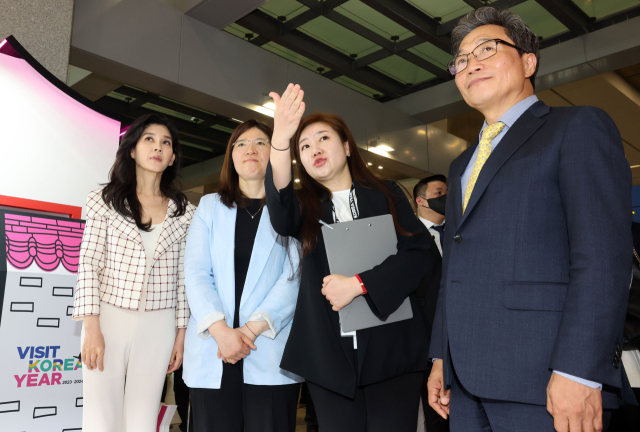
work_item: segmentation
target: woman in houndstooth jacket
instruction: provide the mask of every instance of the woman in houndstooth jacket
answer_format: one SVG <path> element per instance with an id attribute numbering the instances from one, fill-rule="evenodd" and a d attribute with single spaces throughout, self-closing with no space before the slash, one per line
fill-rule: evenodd
<path id="1" fill-rule="evenodd" d="M 179 172 L 181 153 L 177 129 L 165 116 L 153 114 L 141 117 L 134 122 L 122 138 L 110 176 L 110 180 L 104 189 L 89 193 L 87 201 L 86 224 L 82 242 L 73 316 L 73 320 L 84 320 L 82 332 L 83 392 L 83 430 L 87 432 L 115 432 L 124 431 L 151 432 L 156 430 L 159 403 L 165 374 L 180 368 L 184 349 L 185 331 L 190 314 L 185 292 L 183 268 L 186 236 L 195 208 L 173 184 Z"/>

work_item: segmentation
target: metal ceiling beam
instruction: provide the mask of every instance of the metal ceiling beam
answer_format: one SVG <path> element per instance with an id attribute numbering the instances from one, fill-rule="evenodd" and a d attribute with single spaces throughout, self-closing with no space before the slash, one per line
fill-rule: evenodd
<path id="1" fill-rule="evenodd" d="M 327 72 L 323 74 L 322 75 L 327 78 L 332 80 L 341 76 L 342 76 L 342 74 L 336 71 L 330 70 L 332 71 Z"/>
<path id="2" fill-rule="evenodd" d="M 270 41 L 268 39 L 261 36 L 257 36 L 257 37 L 252 38 L 249 42 L 257 46 L 261 47 Z"/>
<path id="3" fill-rule="evenodd" d="M 365 56 L 354 61 L 354 68 L 359 68 L 370 64 L 385 58 L 393 54 L 384 49 L 381 49 Z M 403 51 L 414 47 L 424 43 L 423 39 L 415 35 L 396 43 L 395 52 L 397 54 Z"/>
<path id="4" fill-rule="evenodd" d="M 287 33 L 322 15 L 323 13 L 327 13 L 347 2 L 349 0 L 326 0 L 322 2 L 319 2 L 315 0 L 311 0 L 311 2 L 319 6 L 318 8 L 309 6 L 307 2 L 298 0 L 301 3 L 310 8 L 310 9 L 284 23 L 281 28 L 281 34 Z"/>
<path id="5" fill-rule="evenodd" d="M 395 80 L 369 67 L 353 70 L 352 59 L 344 54 L 297 30 L 293 30 L 284 34 L 280 34 L 281 23 L 261 11 L 257 10 L 237 20 L 238 24 L 314 61 L 324 65 L 337 72 L 391 97 L 396 98 L 408 94 L 407 88 Z"/>
<path id="6" fill-rule="evenodd" d="M 479 0 L 464 0 L 465 3 L 475 9 L 479 9 L 480 8 L 488 5 L 489 4 L 485 4 L 483 1 Z"/>
<path id="7" fill-rule="evenodd" d="M 612 25 L 640 16 L 640 5 L 615 14 L 596 20 L 595 22 L 591 23 L 589 27 L 591 32 L 600 30 Z M 540 50 L 572 39 L 578 36 L 569 31 L 553 37 L 543 39 L 540 44 Z"/>
<path id="8" fill-rule="evenodd" d="M 236 128 L 238 123 L 231 120 L 223 116 L 217 115 L 212 115 L 172 101 L 160 97 L 147 92 L 141 91 L 127 86 L 123 86 L 115 90 L 115 92 L 137 99 L 129 104 L 133 108 L 139 107 L 147 103 L 152 103 L 167 109 L 185 114 L 204 121 L 202 123 L 198 123 L 198 127 L 203 128 L 203 124 L 207 123 L 210 125 L 218 125 L 232 129 Z M 150 96 L 156 96 L 153 98 Z"/>
<path id="9" fill-rule="evenodd" d="M 458 23 L 466 14 L 465 14 L 439 25 L 436 34 L 440 36 L 450 34 L 457 25 Z M 508 9 L 516 6 L 528 0 L 499 0 L 487 5 L 488 6 L 498 9 Z M 471 2 L 466 2 L 469 4 Z M 484 4 L 481 6 L 485 6 Z"/>
<path id="10" fill-rule="evenodd" d="M 589 25 L 591 21 L 591 18 L 571 0 L 536 0 L 536 2 L 551 14 L 574 34 L 579 36 L 590 32 Z"/>
<path id="11" fill-rule="evenodd" d="M 383 0 L 360 0 L 366 5 L 381 13 L 395 22 L 419 36 L 426 41 L 449 53 L 451 46 L 450 37 L 445 35 L 439 36 L 437 34 L 438 23 L 420 10 L 407 2 L 403 1 Z"/>
<path id="12" fill-rule="evenodd" d="M 398 51 L 397 44 L 362 25 L 339 13 L 333 10 L 328 11 L 321 11 L 322 15 L 339 25 L 380 46 L 390 55 L 397 54 L 401 57 L 417 66 L 426 70 L 440 78 L 447 79 L 450 75 L 440 67 L 412 53 L 408 52 Z M 322 3 L 319 3 L 315 0 L 297 0 L 312 10 L 318 10 L 322 9 Z M 364 66 L 365 64 L 359 64 L 354 60 L 353 65 L 355 69 Z M 367 65 L 374 62 L 370 62 L 365 65 Z"/>
<path id="13" fill-rule="evenodd" d="M 213 129 L 200 130 L 196 124 L 185 120 L 170 116 L 172 121 L 187 141 L 192 137 L 198 138 L 203 141 L 206 141 L 210 147 L 215 152 L 225 152 L 227 144 L 230 134 L 219 130 Z M 95 102 L 99 105 L 130 118 L 135 119 L 143 115 L 156 113 L 158 112 L 144 107 L 133 109 L 129 109 L 130 103 L 106 96 Z"/>

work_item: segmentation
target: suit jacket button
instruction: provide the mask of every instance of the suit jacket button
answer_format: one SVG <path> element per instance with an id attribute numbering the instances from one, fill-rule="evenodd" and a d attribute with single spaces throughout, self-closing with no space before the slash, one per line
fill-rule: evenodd
<path id="1" fill-rule="evenodd" d="M 458 234 L 454 236 L 453 239 L 455 243 L 460 243 L 462 241 L 462 237 Z"/>

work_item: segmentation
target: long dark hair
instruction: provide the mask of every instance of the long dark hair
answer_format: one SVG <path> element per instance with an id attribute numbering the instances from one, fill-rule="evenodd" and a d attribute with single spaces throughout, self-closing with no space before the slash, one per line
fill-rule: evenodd
<path id="1" fill-rule="evenodd" d="M 116 159 L 109 173 L 109 181 L 105 186 L 102 192 L 103 201 L 124 217 L 134 221 L 139 229 L 149 231 L 151 227 L 151 219 L 146 223 L 142 223 L 142 208 L 136 192 L 137 183 L 136 170 L 136 162 L 131 156 L 131 152 L 136 146 L 146 128 L 150 125 L 161 125 L 166 127 L 170 132 L 175 159 L 172 165 L 167 167 L 161 176 L 160 189 L 162 196 L 173 200 L 176 205 L 176 209 L 172 217 L 178 217 L 185 214 L 188 202 L 186 195 L 173 184 L 179 173 L 182 157 L 181 149 L 177 130 L 174 124 L 166 117 L 160 114 L 148 114 L 138 118 L 134 121 L 121 139 L 116 155 Z"/>
<path id="2" fill-rule="evenodd" d="M 271 140 L 273 132 L 271 128 L 267 125 L 259 122 L 255 119 L 251 119 L 238 125 L 230 137 L 227 147 L 220 177 L 221 185 L 218 191 L 222 203 L 229 208 L 236 206 L 243 208 L 247 207 L 248 203 L 248 199 L 241 190 L 239 186 L 239 177 L 234 164 L 232 155 L 233 149 L 233 145 L 240 136 L 251 129 L 256 128 L 266 134 L 268 139 Z"/>
<path id="3" fill-rule="evenodd" d="M 386 197 L 390 213 L 392 215 L 396 231 L 402 235 L 408 236 L 413 235 L 404 230 L 399 224 L 391 190 L 368 169 L 361 157 L 354 139 L 344 119 L 336 114 L 322 113 L 314 113 L 302 119 L 301 123 L 291 140 L 291 145 L 293 149 L 294 159 L 301 161 L 299 143 L 302 131 L 313 123 L 325 123 L 338 134 L 342 142 L 348 142 L 350 156 L 346 159 L 352 179 L 364 188 L 375 190 L 381 193 Z M 330 200 L 332 196 L 331 192 L 307 173 L 302 163 L 297 163 L 301 187 L 296 193 L 301 206 L 303 222 L 301 234 L 302 240 L 303 257 L 309 254 L 317 247 L 317 238 L 320 231 L 320 224 L 316 221 L 322 218 L 322 211 L 321 200 Z"/>

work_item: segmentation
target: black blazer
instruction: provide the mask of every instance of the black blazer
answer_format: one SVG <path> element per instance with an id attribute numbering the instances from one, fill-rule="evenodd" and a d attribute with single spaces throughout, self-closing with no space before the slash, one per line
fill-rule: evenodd
<path id="1" fill-rule="evenodd" d="M 631 173 L 616 124 L 604 111 L 593 107 L 571 107 L 551 108 L 539 101 L 522 114 L 496 146 L 481 171 L 466 210 L 463 215 L 461 177 L 477 146 L 477 142 L 452 162 L 449 173 L 449 190 L 444 248 L 443 274 L 431 342 L 430 356 L 443 359 L 446 385 L 453 379 L 452 360 L 457 378 L 470 393 L 478 397 L 541 405 L 547 404 L 546 389 L 553 370 L 603 384 L 603 408 L 617 407 L 622 380 L 620 356 L 631 269 Z"/>
<path id="2" fill-rule="evenodd" d="M 416 297 L 428 327 L 428 333 L 430 337 L 435 315 L 436 306 L 440 287 L 442 268 L 442 258 L 438 248 L 432 235 L 423 223 L 419 221 L 429 245 L 430 249 L 429 253 L 430 255 L 429 259 L 433 264 L 433 270 L 424 274 L 420 282 L 416 291 Z"/>
<path id="3" fill-rule="evenodd" d="M 424 371 L 428 366 L 428 332 L 414 293 L 423 274 L 432 270 L 434 264 L 429 258 L 429 245 L 405 195 L 395 183 L 387 182 L 393 193 L 399 223 L 406 231 L 419 234 L 410 237 L 398 235 L 398 253 L 386 259 L 382 264 L 359 275 L 369 294 L 364 296 L 373 312 L 382 317 L 387 316 L 398 308 L 406 297 L 410 296 L 413 312 L 413 319 L 357 331 L 357 350 L 353 350 L 353 338 L 340 336 L 339 315 L 321 293 L 322 279 L 330 273 L 321 231 L 316 249 L 302 260 L 301 283 L 293 324 L 281 363 L 281 368 L 301 376 L 310 381 L 347 397 L 354 397 L 357 387 L 375 383 L 410 372 Z M 299 202 L 294 191 L 292 182 L 279 192 L 274 186 L 271 166 L 269 163 L 265 179 L 266 199 L 272 226 L 279 235 L 294 237 L 301 242 L 302 221 Z M 354 183 L 358 203 L 360 218 L 389 214 L 389 208 L 384 195 Z M 333 223 L 330 199 L 322 203 L 324 223 Z"/>

